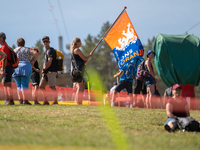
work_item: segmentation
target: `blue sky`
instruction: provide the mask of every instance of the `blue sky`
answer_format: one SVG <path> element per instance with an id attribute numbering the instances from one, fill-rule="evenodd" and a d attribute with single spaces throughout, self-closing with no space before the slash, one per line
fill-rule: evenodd
<path id="1" fill-rule="evenodd" d="M 25 39 L 27 47 L 33 47 L 37 40 L 41 39 L 44 35 L 48 35 L 50 38 L 52 47 L 58 48 L 58 37 L 59 35 L 63 36 L 63 40 L 64 46 L 71 43 L 74 37 L 79 37 L 83 40 L 83 44 L 88 34 L 95 36 L 99 33 L 103 24 L 108 21 L 112 23 L 116 18 L 125 6 L 127 6 L 127 12 L 138 35 L 143 44 L 147 44 L 148 38 L 151 38 L 159 33 L 168 34 L 185 34 L 185 32 L 200 21 L 200 0 L 148 0 L 77 0 L 75 1 L 69 0 L 1 0 L 1 9 L 0 16 L 1 20 L 0 25 L 0 32 L 6 33 L 7 39 L 7 43 L 11 46 L 16 43 L 17 39 L 21 37 Z M 193 34 L 200 38 L 200 24 L 188 32 L 189 34 Z M 65 29 L 60 11 L 58 1 L 60 2 L 65 24 L 67 29 L 67 34 Z M 53 9 L 54 18 L 53 16 L 49 6 L 50 6 L 49 1 Z M 56 18 L 58 24 L 55 24 L 54 17 Z"/>

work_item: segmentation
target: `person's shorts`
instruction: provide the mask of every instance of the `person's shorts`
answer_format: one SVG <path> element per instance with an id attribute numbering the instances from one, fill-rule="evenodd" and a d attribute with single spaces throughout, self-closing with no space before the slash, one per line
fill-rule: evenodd
<path id="1" fill-rule="evenodd" d="M 14 68 L 10 65 L 8 66 L 6 66 L 4 71 L 5 77 L 3 77 L 3 83 L 5 84 L 7 82 L 11 82 L 13 71 L 14 73 Z"/>
<path id="2" fill-rule="evenodd" d="M 166 122 L 167 125 L 170 121 L 172 121 L 176 122 L 177 121 L 173 118 L 168 118 Z"/>
<path id="3" fill-rule="evenodd" d="M 120 81 L 117 85 L 115 89 L 115 91 L 119 92 L 123 89 L 126 88 L 128 94 L 131 93 L 132 93 L 132 82 L 128 81 L 127 81 L 123 80 L 125 81 Z"/>
<path id="4" fill-rule="evenodd" d="M 33 72 L 31 76 L 32 84 L 33 86 L 38 85 L 39 85 L 40 81 L 40 74 L 37 72 Z"/>
<path id="5" fill-rule="evenodd" d="M 155 81 L 153 77 L 149 76 L 151 77 L 146 77 L 145 80 L 146 87 L 150 86 L 151 85 L 155 85 Z"/>
<path id="6" fill-rule="evenodd" d="M 134 82 L 134 94 L 140 94 L 140 92 L 143 94 L 147 94 L 146 86 L 144 82 L 144 81 L 139 80 L 135 79 Z"/>
<path id="7" fill-rule="evenodd" d="M 56 80 L 57 72 L 49 72 L 47 73 L 48 81 L 42 76 L 40 83 L 40 85 L 38 86 L 45 88 L 47 85 L 48 83 L 49 87 L 57 86 L 56 85 Z"/>

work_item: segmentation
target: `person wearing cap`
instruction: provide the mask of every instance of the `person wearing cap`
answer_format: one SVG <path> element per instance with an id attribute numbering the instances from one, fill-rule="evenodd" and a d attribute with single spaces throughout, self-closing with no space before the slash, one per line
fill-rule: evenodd
<path id="1" fill-rule="evenodd" d="M 150 48 L 147 52 L 147 60 L 145 62 L 145 68 L 147 71 L 147 77 L 145 78 L 145 82 L 147 89 L 147 93 L 146 102 L 147 108 L 155 108 L 155 104 L 152 99 L 153 95 L 154 97 L 155 91 L 155 85 L 157 86 L 157 90 L 158 88 L 157 83 L 156 85 L 157 80 L 154 73 L 153 68 L 151 61 L 152 61 L 155 55 L 155 54 Z"/>
<path id="2" fill-rule="evenodd" d="M 16 83 L 17 87 L 17 92 L 20 106 L 22 104 L 27 105 L 31 105 L 31 104 L 28 100 L 28 93 L 27 93 L 31 76 L 32 72 L 32 66 L 35 62 L 37 59 L 39 55 L 39 53 L 35 51 L 36 50 L 26 47 L 25 46 L 25 40 L 22 38 L 18 38 L 17 41 L 17 45 L 18 47 L 14 49 L 15 54 L 16 53 L 19 60 L 19 62 L 18 67 L 14 69 L 14 73 L 12 75 Z M 31 58 L 32 56 L 32 60 Z"/>
<path id="3" fill-rule="evenodd" d="M 55 52 L 54 48 L 50 47 L 50 38 L 48 36 L 44 36 L 42 39 L 42 42 L 45 48 L 44 57 L 44 61 L 42 73 L 42 77 L 40 82 L 39 87 L 40 88 L 42 92 L 44 97 L 44 101 L 43 105 L 49 105 L 49 103 L 47 99 L 47 97 L 44 91 L 48 83 L 49 85 L 49 87 L 54 91 L 56 91 L 56 80 L 57 74 L 56 57 L 56 50 Z M 54 97 L 54 101 L 53 104 L 58 104 L 57 100 L 57 96 L 55 93 Z"/>
<path id="4" fill-rule="evenodd" d="M 176 117 L 189 117 L 190 115 L 189 110 L 189 106 L 186 100 L 181 98 L 182 89 L 180 85 L 178 84 L 176 84 L 172 86 L 172 90 L 173 96 L 170 100 L 169 98 L 166 105 L 166 111 L 168 119 L 167 120 L 165 126 L 164 126 L 166 130 L 170 132 L 175 130 L 177 127 Z"/>
<path id="5" fill-rule="evenodd" d="M 4 92 L 6 97 L 6 101 L 2 104 L 7 105 L 14 105 L 13 96 L 11 88 L 11 84 L 12 74 L 14 70 L 12 66 L 9 62 L 10 58 L 11 60 L 10 53 L 9 48 L 10 48 L 6 42 L 6 37 L 5 33 L 1 32 L 0 33 L 0 44 L 1 46 L 0 51 L 4 52 L 7 56 L 7 62 L 6 62 L 2 60 L 0 61 L 1 73 L 4 72 L 2 75 L 3 77 L 2 83 L 4 87 Z"/>
<path id="6" fill-rule="evenodd" d="M 118 93 L 125 88 L 126 88 L 128 96 L 129 96 L 130 100 L 130 108 L 134 107 L 133 106 L 133 98 L 132 91 L 133 79 L 128 79 L 126 78 L 127 70 L 128 66 L 132 63 L 133 63 L 132 61 L 127 63 L 126 63 L 118 73 L 114 75 L 114 79 L 115 78 L 121 75 L 119 83 L 117 84 L 114 91 L 112 95 L 111 103 L 111 107 L 113 107 L 115 103 L 116 95 Z M 129 76 L 133 76 L 135 79 L 135 70 L 134 68 L 133 72 L 131 72 Z"/>

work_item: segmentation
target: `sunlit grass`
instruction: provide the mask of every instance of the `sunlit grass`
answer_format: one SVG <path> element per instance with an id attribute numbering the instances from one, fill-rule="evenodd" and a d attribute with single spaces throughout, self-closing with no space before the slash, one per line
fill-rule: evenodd
<path id="1" fill-rule="evenodd" d="M 0 105 L 0 146 L 11 146 L 11 148 L 16 145 L 18 147 L 22 146 L 39 147 L 42 149 L 44 147 L 51 147 L 52 149 L 58 147 L 62 149 L 64 147 L 82 149 L 86 148 L 103 149 L 115 149 L 116 145 L 114 144 L 107 125 L 105 123 L 105 118 L 103 118 L 98 108 L 100 106 L 4 106 Z M 114 112 L 119 120 L 119 126 L 124 130 L 129 146 L 133 149 L 200 149 L 200 133 L 195 133 L 183 132 L 169 133 L 165 131 L 163 126 L 167 118 L 165 110 L 155 109 L 156 110 L 144 109 L 114 108 Z M 199 111 L 191 111 L 191 115 L 199 121 L 200 115 Z M 113 127 L 117 127 L 117 125 L 113 123 Z"/>

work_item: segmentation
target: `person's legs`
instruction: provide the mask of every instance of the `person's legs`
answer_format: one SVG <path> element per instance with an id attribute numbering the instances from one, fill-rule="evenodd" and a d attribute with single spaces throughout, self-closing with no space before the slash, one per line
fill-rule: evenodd
<path id="1" fill-rule="evenodd" d="M 45 88 L 48 83 L 48 81 L 46 81 L 46 80 L 43 76 L 40 82 L 39 87 L 39 88 L 41 91 L 44 98 L 44 102 L 43 105 L 49 105 L 49 103 L 46 96 L 45 92 Z"/>
<path id="2" fill-rule="evenodd" d="M 14 105 L 13 96 L 13 94 L 11 86 L 11 82 L 7 82 L 3 84 L 4 88 L 4 92 L 6 97 L 6 102 L 3 104 L 8 105 Z"/>
<path id="3" fill-rule="evenodd" d="M 132 89 L 132 82 L 126 81 L 125 80 L 125 84 L 127 92 L 127 93 L 130 99 L 130 108 L 134 107 L 132 106 L 136 104 L 135 101 L 133 105 L 133 100 Z"/>
<path id="4" fill-rule="evenodd" d="M 142 96 L 142 100 L 144 104 L 144 108 L 147 108 L 146 98 L 147 94 L 147 88 L 145 83 L 144 82 L 143 80 L 142 85 L 142 90 L 141 88 Z"/>
<path id="5" fill-rule="evenodd" d="M 32 83 L 33 87 L 32 90 L 32 96 L 34 103 L 34 105 L 40 105 L 40 103 L 38 101 L 37 97 L 39 86 L 40 78 L 40 74 L 36 72 L 33 72 L 31 76 Z"/>
<path id="6" fill-rule="evenodd" d="M 139 94 L 133 94 L 133 106 L 134 108 L 137 104 L 137 95 Z"/>
<path id="7" fill-rule="evenodd" d="M 148 106 L 148 108 L 154 108 L 155 107 L 154 104 L 155 104 L 152 99 L 153 95 L 154 97 L 155 90 L 154 85 L 149 85 L 147 88 L 147 95 L 146 102 Z"/>
<path id="8" fill-rule="evenodd" d="M 52 86 L 50 87 L 53 91 L 54 102 L 51 104 L 58 104 L 57 97 L 58 99 L 58 95 L 56 91 L 57 91 L 55 86 Z"/>
<path id="9" fill-rule="evenodd" d="M 134 105 L 135 101 L 133 104 L 133 94 L 131 93 L 127 94 L 129 95 L 130 101 L 130 108 L 134 108 L 133 107 L 135 104 Z"/>
<path id="10" fill-rule="evenodd" d="M 166 122 L 165 126 L 164 126 L 167 131 L 169 132 L 173 131 L 177 128 L 177 124 L 175 119 L 173 118 L 168 118 L 168 120 Z"/>
<path id="11" fill-rule="evenodd" d="M 11 66 L 6 66 L 5 69 L 4 74 L 5 72 L 5 77 L 3 77 L 2 83 L 4 87 L 5 97 L 6 95 L 6 100 L 5 104 L 8 105 L 14 105 L 13 96 L 12 90 L 11 87 L 11 83 L 12 75 L 13 71 L 14 71 L 12 66 L 10 65 Z"/>
<path id="12" fill-rule="evenodd" d="M 113 107 L 115 103 L 116 96 L 117 92 L 115 89 L 112 94 L 111 105 L 111 107 Z"/>
<path id="13" fill-rule="evenodd" d="M 83 95 L 85 85 L 84 84 L 83 79 L 81 83 L 78 83 L 78 86 L 76 96 L 77 103 L 78 105 L 82 105 Z"/>
<path id="14" fill-rule="evenodd" d="M 31 76 L 31 73 L 28 77 L 25 76 L 21 76 L 21 86 L 23 98 L 24 105 L 25 104 L 31 105 L 32 104 L 28 101 L 28 97 L 29 93 L 28 95 L 28 89 Z"/>
<path id="15" fill-rule="evenodd" d="M 154 97 L 155 91 L 155 82 L 153 78 L 154 77 L 146 77 L 145 80 L 145 85 L 147 88 L 147 96 L 146 100 L 147 108 L 152 108 L 153 107 L 154 109 L 155 105 L 153 104 L 155 104 L 152 99 L 153 95 Z"/>
<path id="16" fill-rule="evenodd" d="M 15 76 L 17 77 L 14 77 L 15 82 L 17 86 L 17 92 L 19 103 L 19 104 L 23 104 L 23 98 L 21 88 L 21 77 L 19 76 Z"/>
<path id="17" fill-rule="evenodd" d="M 120 81 L 116 86 L 112 96 L 111 105 L 112 106 L 114 106 L 116 98 L 116 94 L 120 92 L 122 89 L 126 88 L 126 81 Z"/>
<path id="18" fill-rule="evenodd" d="M 146 99 L 146 94 L 142 94 L 142 100 L 144 104 L 144 108 L 147 108 Z"/>
<path id="19" fill-rule="evenodd" d="M 37 95 L 38 93 L 39 85 L 34 85 L 33 88 L 32 92 L 32 96 L 34 101 L 34 105 L 40 105 L 39 101 L 38 103 Z"/>
<path id="20" fill-rule="evenodd" d="M 56 80 L 57 72 L 49 72 L 47 73 L 49 86 L 54 92 L 53 91 L 54 100 L 53 104 L 58 104 L 57 100 L 58 96 L 58 94 L 56 92 Z"/>

